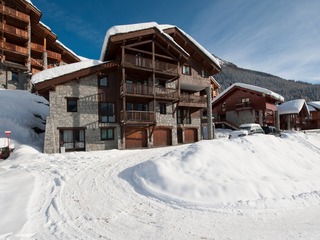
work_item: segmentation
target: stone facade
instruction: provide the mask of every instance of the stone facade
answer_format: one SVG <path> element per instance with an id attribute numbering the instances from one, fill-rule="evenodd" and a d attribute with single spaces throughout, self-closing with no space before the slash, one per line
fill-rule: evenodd
<path id="1" fill-rule="evenodd" d="M 92 75 L 76 81 L 75 80 L 67 84 L 57 86 L 55 90 L 50 92 L 50 113 L 47 119 L 44 151 L 47 153 L 56 153 L 60 151 L 60 139 L 59 128 L 75 128 L 80 127 L 85 128 L 85 147 L 86 151 L 102 150 L 118 148 L 118 145 L 120 141 L 120 128 L 118 124 L 99 123 L 98 106 L 98 81 L 96 75 Z M 115 127 L 115 132 L 114 140 L 101 141 L 100 128 L 103 127 Z M 78 112 L 67 112 L 67 102 L 66 97 L 74 97 L 78 98 Z"/>

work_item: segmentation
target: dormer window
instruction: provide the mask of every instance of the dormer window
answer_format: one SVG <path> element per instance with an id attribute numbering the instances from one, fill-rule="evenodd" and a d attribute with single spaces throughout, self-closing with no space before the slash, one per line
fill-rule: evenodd
<path id="1" fill-rule="evenodd" d="M 191 75 L 191 67 L 186 65 L 183 65 L 182 68 L 182 74 L 185 75 Z"/>

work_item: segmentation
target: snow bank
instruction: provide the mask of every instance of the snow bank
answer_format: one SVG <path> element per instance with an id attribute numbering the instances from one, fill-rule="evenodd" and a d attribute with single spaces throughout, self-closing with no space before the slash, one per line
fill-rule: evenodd
<path id="1" fill-rule="evenodd" d="M 170 202 L 174 201 L 186 205 L 220 207 L 227 205 L 239 205 L 243 204 L 256 207 L 263 202 L 263 208 L 275 201 L 286 199 L 290 201 L 301 194 L 315 194 L 320 199 L 320 147 L 320 135 L 308 135 L 301 133 L 295 133 L 286 135 L 282 138 L 266 135 L 254 135 L 232 140 L 220 139 L 222 140 L 203 141 L 177 149 L 165 155 L 140 164 L 134 170 L 134 181 L 147 192 L 160 199 Z"/>
<path id="2" fill-rule="evenodd" d="M 27 144 L 34 147 L 41 148 L 43 143 L 43 136 L 36 133 L 32 128 L 36 128 L 44 130 L 45 128 L 45 122 L 46 118 L 49 113 L 48 101 L 42 97 L 29 93 L 31 92 L 20 90 L 0 90 L 0 103 L 1 107 L 0 116 L 0 146 L 6 144 L 5 138 L 6 137 L 4 132 L 8 130 L 11 131 L 10 138 L 16 141 L 21 144 Z"/>

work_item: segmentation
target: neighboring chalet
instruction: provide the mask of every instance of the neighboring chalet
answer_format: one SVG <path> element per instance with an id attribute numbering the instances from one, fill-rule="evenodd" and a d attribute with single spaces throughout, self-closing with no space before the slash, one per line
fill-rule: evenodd
<path id="1" fill-rule="evenodd" d="M 59 150 L 74 151 L 90 151 L 94 150 L 134 148 L 175 145 L 179 143 L 192 143 L 201 139 L 201 115 L 202 109 L 207 108 L 207 97 L 206 92 L 212 85 L 216 92 L 218 85 L 211 76 L 221 71 L 218 61 L 191 37 L 176 26 L 153 23 L 145 23 L 120 26 L 116 26 L 108 30 L 102 49 L 100 62 L 92 61 L 86 66 L 77 67 L 80 63 L 59 67 L 68 69 L 64 74 L 52 75 L 48 77 L 55 69 L 47 70 L 35 75 L 32 80 L 36 91 L 50 100 L 50 114 L 47 120 L 44 152 L 49 153 L 59 152 Z M 74 71 L 70 70 L 74 65 Z"/>
<path id="2" fill-rule="evenodd" d="M 309 109 L 310 115 L 308 126 L 309 129 L 320 129 L 320 101 L 314 101 L 312 102 L 308 102 L 307 105 Z"/>
<path id="3" fill-rule="evenodd" d="M 212 101 L 212 110 L 214 119 L 213 120 L 217 126 L 227 126 L 234 129 L 238 128 L 238 126 L 244 123 L 257 123 L 263 126 L 266 125 L 275 125 L 275 118 L 276 105 L 284 101 L 283 97 L 267 89 L 251 85 L 240 83 L 235 83 L 226 89 Z"/>
<path id="4" fill-rule="evenodd" d="M 46 26 L 40 21 L 42 13 L 29 1 L 25 0 L 0 0 L 0 57 L 0 88 L 15 89 L 27 89 L 29 80 L 31 75 L 40 71 L 67 63 L 72 63 L 80 61 L 79 57 L 57 40 L 57 36 Z"/>
<path id="5" fill-rule="evenodd" d="M 290 101 L 289 101 L 277 106 L 277 109 L 279 113 L 280 117 L 280 129 L 285 130 L 303 130 L 308 128 L 308 120 L 310 113 L 306 103 L 304 99 L 298 99 Z"/>

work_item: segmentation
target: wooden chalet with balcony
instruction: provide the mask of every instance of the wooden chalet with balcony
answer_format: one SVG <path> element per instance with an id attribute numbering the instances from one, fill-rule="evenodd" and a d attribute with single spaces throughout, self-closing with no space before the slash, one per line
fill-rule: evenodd
<path id="1" fill-rule="evenodd" d="M 159 25 L 155 22 L 120 26 L 116 26 L 108 30 L 100 57 L 102 69 L 98 70 L 96 65 L 80 71 L 61 76 L 41 82 L 35 84 L 35 89 L 41 94 L 48 97 L 50 104 L 50 115 L 47 128 L 56 138 L 55 142 L 60 144 L 53 149 L 54 144 L 49 138 L 45 146 L 45 152 L 56 152 L 59 147 L 68 147 L 68 151 L 80 149 L 75 147 L 77 143 L 67 145 L 66 141 L 81 135 L 85 141 L 82 150 L 99 150 L 115 148 L 133 148 L 175 145 L 179 143 L 188 143 L 195 142 L 201 139 L 201 110 L 207 107 L 206 88 L 210 88 L 213 83 L 212 76 L 221 70 L 218 61 L 194 40 L 177 27 L 169 25 Z M 70 114 L 66 110 L 69 102 L 77 105 L 77 111 Z M 90 103 L 86 102 L 89 92 L 94 101 Z M 58 106 L 67 106 L 62 110 L 57 110 Z M 105 64 L 112 64 L 112 68 L 103 66 Z M 89 111 L 86 106 L 93 104 Z M 59 133 L 51 131 L 59 128 Z M 60 111 L 58 115 L 52 113 Z M 84 120 L 85 113 L 88 120 Z"/>
<path id="2" fill-rule="evenodd" d="M 0 88 L 23 89 L 27 89 L 27 82 L 32 74 L 36 73 L 43 70 L 64 64 L 72 63 L 80 61 L 79 57 L 77 56 L 57 40 L 57 36 L 45 25 L 40 21 L 41 17 L 41 13 L 30 1 L 22 0 L 0 0 L 0 44 L 1 48 L 0 77 Z"/>
<path id="3" fill-rule="evenodd" d="M 275 126 L 276 117 L 275 112 L 277 109 L 277 104 L 281 103 L 285 100 L 283 97 L 267 89 L 247 84 L 239 83 L 235 83 L 226 89 L 219 95 L 213 99 L 212 106 L 212 110 L 215 124 L 219 126 L 225 126 L 234 129 L 238 128 L 239 125 L 246 123 L 257 123 L 263 126 Z"/>

